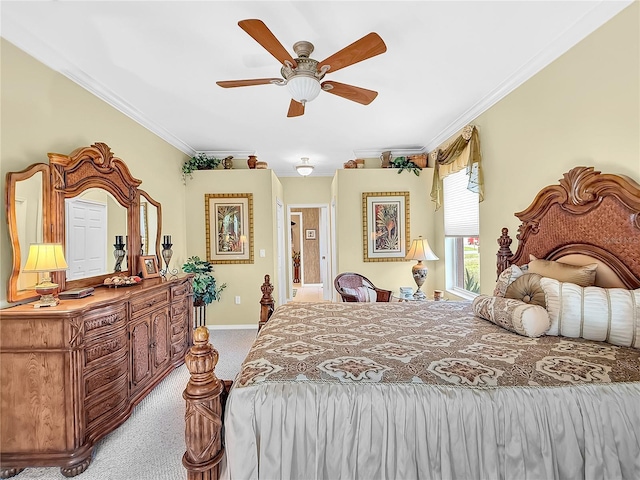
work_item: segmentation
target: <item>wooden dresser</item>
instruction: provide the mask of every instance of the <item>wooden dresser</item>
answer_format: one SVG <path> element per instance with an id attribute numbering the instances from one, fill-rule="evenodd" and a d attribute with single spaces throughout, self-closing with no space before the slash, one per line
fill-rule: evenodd
<path id="1" fill-rule="evenodd" d="M 30 466 L 60 466 L 63 476 L 75 476 L 89 467 L 95 442 L 127 420 L 134 407 L 165 377 L 177 366 L 183 364 L 185 355 L 192 342 L 192 302 L 191 275 L 176 280 L 148 279 L 133 287 L 115 289 L 99 287 L 91 297 L 75 300 L 62 300 L 58 306 L 36 309 L 27 304 L 0 311 L 0 367 L 1 403 L 0 448 L 1 478 L 7 478 Z"/>

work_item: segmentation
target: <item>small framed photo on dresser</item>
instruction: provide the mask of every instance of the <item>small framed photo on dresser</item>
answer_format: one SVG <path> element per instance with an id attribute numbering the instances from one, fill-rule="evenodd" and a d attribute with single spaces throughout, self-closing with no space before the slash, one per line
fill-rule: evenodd
<path id="1" fill-rule="evenodd" d="M 160 276 L 159 268 L 157 258 L 155 255 L 151 255 L 147 256 L 140 256 L 139 259 L 140 268 L 143 278 L 154 278 Z"/>

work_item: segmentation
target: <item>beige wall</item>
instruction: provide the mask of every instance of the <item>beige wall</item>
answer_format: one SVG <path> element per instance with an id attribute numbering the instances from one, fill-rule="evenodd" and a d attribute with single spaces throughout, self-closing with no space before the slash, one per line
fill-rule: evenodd
<path id="1" fill-rule="evenodd" d="M 368 262 L 363 261 L 363 225 L 362 192 L 387 192 L 408 191 L 410 195 L 410 231 L 409 238 L 413 239 L 421 235 L 428 240 L 430 244 L 434 244 L 434 213 L 429 197 L 433 169 L 423 169 L 419 177 L 410 172 L 397 173 L 395 169 L 366 168 L 338 170 L 334 184 L 337 202 L 337 233 L 338 245 L 336 274 L 349 271 L 360 273 L 370 279 L 376 286 L 397 292 L 400 286 L 410 286 L 416 288 L 411 272 L 414 261 Z M 429 296 L 435 287 L 435 275 L 429 274 L 423 289 Z M 435 270 L 439 261 L 426 263 L 429 270 Z M 434 247 L 435 252 L 442 260 L 444 251 Z"/>
<path id="2" fill-rule="evenodd" d="M 508 227 L 516 247 L 515 236 L 519 222 L 513 214 L 527 208 L 537 192 L 546 185 L 554 184 L 572 167 L 580 165 L 592 166 L 606 173 L 621 173 L 640 182 L 640 4 L 636 2 L 629 7 L 474 121 L 480 131 L 485 177 L 485 201 L 480 205 L 481 267 L 481 288 L 483 293 L 491 293 L 495 284 L 496 242 L 502 227 Z"/>
<path id="3" fill-rule="evenodd" d="M 240 325 L 257 324 L 259 317 L 260 288 L 264 280 L 264 275 L 269 274 L 276 289 L 273 294 L 274 298 L 278 299 L 278 289 L 281 283 L 276 275 L 277 269 L 276 249 L 277 235 L 275 211 L 276 198 L 281 198 L 282 193 L 279 189 L 279 181 L 270 169 L 257 170 L 237 169 L 223 170 L 195 171 L 192 179 L 187 181 L 185 219 L 188 230 L 187 253 L 188 257 L 196 255 L 202 259 L 206 259 L 206 247 L 205 206 L 204 195 L 226 193 L 253 193 L 254 264 L 215 264 L 214 275 L 219 285 L 226 282 L 227 288 L 221 293 L 221 300 L 208 306 L 207 313 L 207 324 Z M 260 249 L 265 250 L 265 257 L 260 257 Z M 240 304 L 235 303 L 235 296 L 240 296 Z"/>
<path id="4" fill-rule="evenodd" d="M 0 42 L 1 92 L 0 172 L 4 180 L 6 172 L 21 170 L 33 163 L 48 162 L 47 152 L 68 154 L 78 147 L 103 142 L 110 146 L 114 155 L 123 159 L 127 164 L 133 176 L 143 181 L 141 187 L 163 206 L 163 232 L 173 234 L 175 265 L 185 260 L 186 244 L 184 188 L 181 178 L 180 167 L 187 157 L 177 149 L 65 77 L 53 71 L 3 39 Z M 6 305 L 6 288 L 12 265 L 5 210 L 3 207 L 0 222 L 0 305 Z"/>

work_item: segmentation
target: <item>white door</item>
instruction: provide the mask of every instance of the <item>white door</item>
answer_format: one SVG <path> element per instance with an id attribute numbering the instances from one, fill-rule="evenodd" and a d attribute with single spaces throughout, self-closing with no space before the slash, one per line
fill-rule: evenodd
<path id="1" fill-rule="evenodd" d="M 326 206 L 320 207 L 319 224 L 319 246 L 321 279 L 323 287 L 323 300 L 331 300 L 332 294 L 331 277 L 331 264 L 329 254 L 330 231 L 328 217 L 328 210 Z"/>
<path id="2" fill-rule="evenodd" d="M 286 303 L 286 296 L 287 286 L 289 283 L 288 278 L 285 274 L 285 256 L 284 252 L 285 248 L 285 236 L 289 229 L 284 229 L 284 209 L 282 201 L 280 199 L 276 199 L 277 237 L 277 264 L 278 276 L 277 280 L 278 288 L 278 304 L 282 305 Z"/>
<path id="3" fill-rule="evenodd" d="M 66 259 L 69 266 L 67 273 L 67 280 L 73 280 L 108 273 L 106 256 L 107 248 L 107 228 L 106 205 L 81 199 L 67 199 L 65 203 L 66 211 L 66 232 L 67 244 Z M 72 251 L 69 250 L 69 245 L 73 245 Z"/>

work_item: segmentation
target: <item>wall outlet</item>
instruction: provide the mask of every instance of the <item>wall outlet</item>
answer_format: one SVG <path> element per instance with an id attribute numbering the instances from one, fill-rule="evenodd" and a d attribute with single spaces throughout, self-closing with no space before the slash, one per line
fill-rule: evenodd
<path id="1" fill-rule="evenodd" d="M 266 257 L 266 253 L 265 249 L 260 249 L 259 254 L 260 257 L 262 258 Z"/>
<path id="2" fill-rule="evenodd" d="M 241 297 L 239 296 L 235 296 L 235 304 L 238 304 L 238 306 L 241 302 Z"/>

